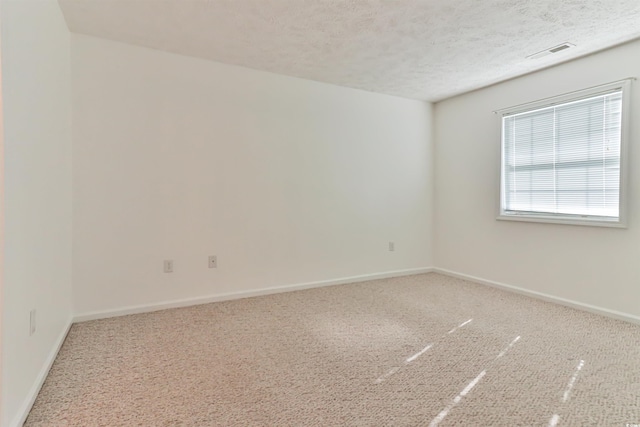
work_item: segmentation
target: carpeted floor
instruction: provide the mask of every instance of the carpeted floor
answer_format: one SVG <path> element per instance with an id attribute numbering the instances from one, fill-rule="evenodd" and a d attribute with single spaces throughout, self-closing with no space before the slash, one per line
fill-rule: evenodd
<path id="1" fill-rule="evenodd" d="M 308 290 L 88 322 L 74 325 L 29 416 L 25 426 L 510 426 L 621 426 L 640 423 L 640 327 L 437 274 L 428 274 Z"/>

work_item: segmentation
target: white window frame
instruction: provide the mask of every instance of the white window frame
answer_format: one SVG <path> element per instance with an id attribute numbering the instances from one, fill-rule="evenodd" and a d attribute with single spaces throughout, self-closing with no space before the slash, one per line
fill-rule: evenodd
<path id="1" fill-rule="evenodd" d="M 631 79 L 623 80 L 569 93 L 500 110 L 495 112 L 499 116 L 500 122 L 501 145 L 500 156 L 500 192 L 498 220 L 534 222 L 576 225 L 627 228 L 628 182 L 628 158 Z M 503 121 L 504 117 L 546 107 L 575 101 L 618 90 L 622 91 L 621 132 L 620 163 L 619 215 L 617 219 L 602 217 L 580 215 L 537 213 L 525 212 L 505 213 L 504 155 L 505 151 L 504 126 Z"/>

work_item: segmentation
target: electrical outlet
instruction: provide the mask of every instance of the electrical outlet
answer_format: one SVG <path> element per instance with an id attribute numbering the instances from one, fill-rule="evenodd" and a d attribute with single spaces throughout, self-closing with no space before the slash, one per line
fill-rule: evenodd
<path id="1" fill-rule="evenodd" d="M 392 252 L 395 251 L 395 243 L 393 242 L 389 242 L 388 245 L 388 250 Z"/>
<path id="2" fill-rule="evenodd" d="M 36 310 L 34 309 L 33 308 L 30 312 L 30 328 L 29 332 L 30 336 L 34 335 L 36 331 Z"/>
<path id="3" fill-rule="evenodd" d="M 217 258 L 214 254 L 214 256 L 209 256 L 208 259 L 208 267 L 211 268 L 217 268 Z"/>
<path id="4" fill-rule="evenodd" d="M 174 265 L 173 264 L 173 260 L 165 260 L 164 263 L 164 272 L 167 273 L 172 273 Z"/>

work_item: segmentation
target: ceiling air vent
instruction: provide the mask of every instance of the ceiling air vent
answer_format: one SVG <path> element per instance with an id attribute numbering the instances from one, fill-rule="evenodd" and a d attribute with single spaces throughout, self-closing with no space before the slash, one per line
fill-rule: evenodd
<path id="1" fill-rule="evenodd" d="M 571 48 L 575 47 L 575 45 L 571 43 L 566 42 L 561 44 L 544 50 L 533 54 L 526 57 L 528 59 L 536 59 L 550 54 L 555 53 Z"/>

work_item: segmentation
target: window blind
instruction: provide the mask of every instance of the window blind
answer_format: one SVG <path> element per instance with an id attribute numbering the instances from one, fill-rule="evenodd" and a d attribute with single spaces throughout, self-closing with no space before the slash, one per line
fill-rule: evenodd
<path id="1" fill-rule="evenodd" d="M 505 215 L 530 214 L 545 214 L 601 218 L 615 220 L 619 219 L 620 195 L 620 176 L 622 109 L 622 88 L 611 92 L 600 94 L 586 98 L 509 115 L 503 116 L 503 184 L 502 210 Z"/>

